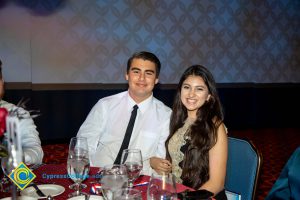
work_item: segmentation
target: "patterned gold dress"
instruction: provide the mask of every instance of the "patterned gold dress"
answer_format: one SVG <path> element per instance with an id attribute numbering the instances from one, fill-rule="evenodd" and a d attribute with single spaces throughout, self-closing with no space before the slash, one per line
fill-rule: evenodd
<path id="1" fill-rule="evenodd" d="M 188 118 L 183 126 L 184 127 L 179 128 L 169 141 L 168 148 L 172 162 L 172 172 L 175 176 L 176 178 L 176 182 L 181 183 L 182 183 L 181 174 L 182 176 L 182 162 L 184 158 L 184 152 L 182 149 L 186 144 L 186 143 L 189 138 L 188 133 L 191 125 L 193 124 L 194 120 Z"/>
<path id="2" fill-rule="evenodd" d="M 176 182 L 181 183 L 183 183 L 183 180 L 181 179 L 184 156 L 184 154 L 190 144 L 190 138 L 189 133 L 191 125 L 193 124 L 195 120 L 191 119 L 188 118 L 185 122 L 183 126 L 184 127 L 179 128 L 171 138 L 169 141 L 168 148 L 169 153 L 172 160 L 172 172 L 175 176 L 176 180 Z M 214 196 L 214 199 L 219 200 L 227 200 L 226 194 L 224 189 Z M 226 132 L 227 134 L 227 129 L 225 126 Z"/>

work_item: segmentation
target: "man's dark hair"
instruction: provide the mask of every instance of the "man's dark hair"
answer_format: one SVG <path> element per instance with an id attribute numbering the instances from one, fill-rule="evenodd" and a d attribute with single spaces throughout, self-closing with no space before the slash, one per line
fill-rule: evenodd
<path id="1" fill-rule="evenodd" d="M 142 51 L 143 52 L 138 52 L 134 54 L 128 59 L 127 66 L 127 73 L 129 73 L 129 71 L 131 64 L 134 58 L 135 59 L 141 59 L 150 61 L 154 63 L 155 63 L 156 67 L 156 77 L 158 77 L 160 72 L 161 66 L 161 64 L 158 58 L 154 54 L 150 52 Z"/>

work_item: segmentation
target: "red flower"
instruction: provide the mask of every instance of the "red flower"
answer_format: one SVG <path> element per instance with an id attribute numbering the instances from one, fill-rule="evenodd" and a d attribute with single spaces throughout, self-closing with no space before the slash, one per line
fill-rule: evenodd
<path id="1" fill-rule="evenodd" d="M 0 136 L 1 138 L 4 134 L 6 130 L 6 118 L 8 114 L 8 113 L 7 109 L 3 108 L 0 108 Z"/>

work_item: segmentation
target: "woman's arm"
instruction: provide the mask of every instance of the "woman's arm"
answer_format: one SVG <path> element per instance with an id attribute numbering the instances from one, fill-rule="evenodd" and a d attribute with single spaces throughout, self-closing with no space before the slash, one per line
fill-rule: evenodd
<path id="1" fill-rule="evenodd" d="M 224 124 L 221 124 L 218 129 L 217 131 L 218 139 L 217 137 L 217 142 L 214 147 L 210 149 L 209 154 L 209 180 L 200 187 L 199 189 L 205 189 L 214 193 L 215 194 L 219 193 L 220 191 L 224 189 L 225 179 L 226 174 L 227 156 L 228 149 L 227 132 L 225 127 Z"/>

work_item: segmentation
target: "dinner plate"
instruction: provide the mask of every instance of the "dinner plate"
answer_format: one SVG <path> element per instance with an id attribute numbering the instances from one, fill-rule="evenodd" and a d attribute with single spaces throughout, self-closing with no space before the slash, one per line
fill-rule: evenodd
<path id="1" fill-rule="evenodd" d="M 53 197 L 62 194 L 65 190 L 66 189 L 62 186 L 54 184 L 44 184 L 42 185 L 38 185 L 38 187 L 46 196 L 51 195 Z M 40 199 L 46 198 L 44 197 L 39 197 L 36 191 L 33 187 L 28 187 L 20 192 L 21 196 L 27 196 L 34 197 Z"/>
<path id="2" fill-rule="evenodd" d="M 17 200 L 36 200 L 38 199 L 34 197 L 24 196 L 19 196 L 18 195 Z M 12 200 L 12 198 L 11 197 L 7 197 L 5 198 L 1 198 L 0 200 Z"/>
<path id="3" fill-rule="evenodd" d="M 90 195 L 90 196 L 89 200 L 103 200 L 103 197 L 95 195 Z M 70 198 L 67 200 L 85 200 L 85 196 L 77 196 L 75 197 Z"/>

